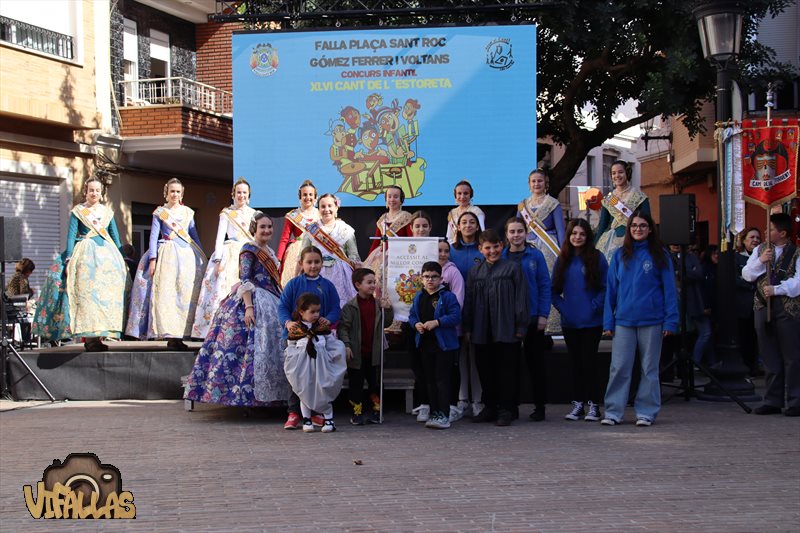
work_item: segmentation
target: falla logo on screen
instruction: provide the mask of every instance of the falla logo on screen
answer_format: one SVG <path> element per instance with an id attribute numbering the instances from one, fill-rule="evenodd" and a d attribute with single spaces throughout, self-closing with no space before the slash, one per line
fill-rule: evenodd
<path id="1" fill-rule="evenodd" d="M 262 43 L 254 46 L 250 58 L 250 66 L 254 74 L 264 77 L 270 76 L 276 72 L 279 64 L 278 53 L 277 49 L 268 43 Z"/>
<path id="2" fill-rule="evenodd" d="M 501 70 L 505 70 L 511 67 L 514 63 L 514 59 L 512 55 L 512 47 L 510 39 L 504 38 L 498 38 L 491 41 L 486 47 L 486 61 L 487 65 L 495 69 Z"/>

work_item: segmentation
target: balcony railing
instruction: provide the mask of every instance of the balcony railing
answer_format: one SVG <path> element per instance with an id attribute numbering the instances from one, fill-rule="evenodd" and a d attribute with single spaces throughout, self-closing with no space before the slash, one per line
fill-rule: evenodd
<path id="1" fill-rule="evenodd" d="M 190 79 L 177 77 L 121 81 L 125 106 L 137 106 L 178 104 L 224 115 L 232 115 L 232 93 Z"/>
<path id="2" fill-rule="evenodd" d="M 72 60 L 74 55 L 73 37 L 6 17 L 0 16 L 0 40 L 29 49 Z"/>

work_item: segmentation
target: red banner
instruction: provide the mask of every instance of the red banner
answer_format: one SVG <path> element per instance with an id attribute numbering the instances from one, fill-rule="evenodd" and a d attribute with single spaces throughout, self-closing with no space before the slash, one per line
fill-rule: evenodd
<path id="1" fill-rule="evenodd" d="M 767 208 L 775 204 L 786 202 L 797 196 L 798 186 L 798 137 L 800 133 L 797 118 L 779 118 L 772 120 L 772 125 L 768 127 L 765 119 L 749 120 L 743 121 L 742 156 L 743 192 L 745 200 Z"/>

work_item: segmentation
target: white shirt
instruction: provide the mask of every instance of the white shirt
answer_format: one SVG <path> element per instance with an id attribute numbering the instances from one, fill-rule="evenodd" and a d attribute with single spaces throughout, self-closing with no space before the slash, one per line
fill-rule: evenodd
<path id="1" fill-rule="evenodd" d="M 742 277 L 745 281 L 754 282 L 762 275 L 766 274 L 766 264 L 759 261 L 759 254 L 762 250 L 762 247 L 758 247 L 749 257 L 747 263 L 742 270 Z M 800 296 L 800 266 L 796 263 L 793 277 L 789 278 L 774 286 L 774 294 L 777 296 L 784 296 L 793 298 Z M 784 250 L 785 245 L 781 246 L 775 246 L 775 263 L 777 264 Z M 800 262 L 800 258 L 796 261 Z"/>

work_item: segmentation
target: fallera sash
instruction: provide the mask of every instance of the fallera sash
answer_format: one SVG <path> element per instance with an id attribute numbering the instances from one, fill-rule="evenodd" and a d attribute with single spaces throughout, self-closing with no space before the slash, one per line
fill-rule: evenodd
<path id="1" fill-rule="evenodd" d="M 288 212 L 285 216 L 286 219 L 303 232 L 307 231 L 307 227 L 309 224 L 299 208 Z"/>
<path id="2" fill-rule="evenodd" d="M 172 232 L 170 238 L 172 234 L 176 235 L 189 244 L 201 257 L 206 257 L 203 252 L 193 240 L 186 229 L 182 226 L 178 220 L 173 217 L 169 210 L 163 206 L 159 206 L 154 212 L 155 215 L 169 227 L 171 228 Z"/>
<path id="3" fill-rule="evenodd" d="M 377 226 L 382 235 L 389 237 L 396 237 L 398 231 L 410 223 L 412 215 L 405 211 L 401 211 L 392 223 L 384 227 L 384 222 L 387 214 L 381 215 L 376 223 Z"/>
<path id="4" fill-rule="evenodd" d="M 280 273 L 279 262 L 273 255 L 257 245 L 255 242 L 251 242 L 249 246 L 245 246 L 240 253 L 248 251 L 254 252 L 251 247 L 255 249 L 256 258 L 267 271 L 271 278 L 278 292 L 281 293 Z"/>
<path id="5" fill-rule="evenodd" d="M 634 211 L 629 207 L 618 197 L 612 192 L 603 199 L 602 203 L 606 208 L 609 213 L 615 220 L 618 224 L 626 226 Z M 627 201 L 634 206 L 633 209 L 637 208 L 643 200 L 644 194 L 637 190 L 634 190 Z"/>
<path id="6" fill-rule="evenodd" d="M 306 230 L 312 239 L 322 246 L 327 251 L 355 269 L 355 266 L 351 260 L 347 257 L 342 248 L 321 226 L 318 222 L 315 222 L 307 225 Z"/>
<path id="7" fill-rule="evenodd" d="M 546 218 L 555 208 L 558 201 L 548 195 L 545 201 L 534 211 L 524 199 L 519 205 L 519 211 L 524 219 L 528 229 L 535 234 L 538 238 L 554 255 L 558 256 L 560 251 L 558 244 L 552 236 L 547 232 L 542 224 L 541 219 Z"/>
<path id="8" fill-rule="evenodd" d="M 74 207 L 71 212 L 85 225 L 91 230 L 86 236 L 87 238 L 92 236 L 92 231 L 100 236 L 115 247 L 117 247 L 107 230 L 107 226 L 110 219 L 104 221 L 101 217 L 96 215 L 92 210 L 83 204 L 79 204 Z M 109 208 L 102 206 L 105 211 Z M 105 212 L 107 213 L 111 211 L 109 210 Z"/>
<path id="9" fill-rule="evenodd" d="M 224 208 L 221 213 L 225 215 L 228 219 L 240 233 L 248 241 L 254 240 L 253 234 L 251 235 L 250 231 L 243 226 L 237 216 L 234 215 L 234 210 L 228 208 Z"/>

